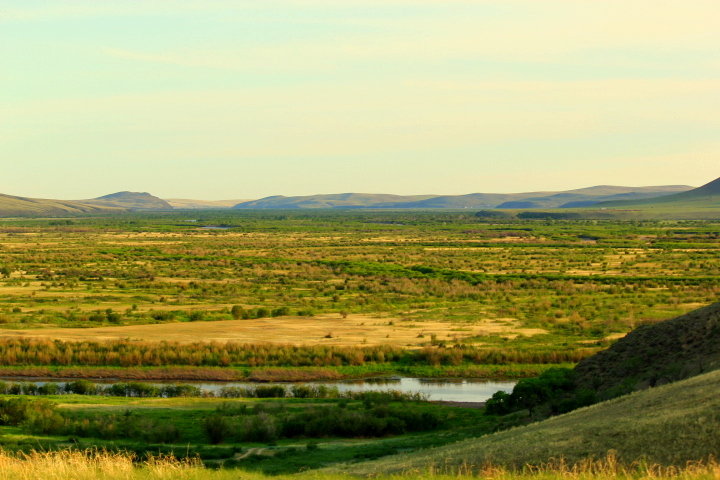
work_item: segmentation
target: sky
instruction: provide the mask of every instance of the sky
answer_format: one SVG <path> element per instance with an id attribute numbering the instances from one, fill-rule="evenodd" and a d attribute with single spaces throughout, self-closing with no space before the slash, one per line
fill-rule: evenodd
<path id="1" fill-rule="evenodd" d="M 720 176 L 720 3 L 716 0 L 5 0 L 0 0 L 0 193 L 45 198 L 84 199 L 124 190 L 147 191 L 164 198 L 249 199 L 267 196 L 351 192 L 411 194 L 450 194 L 560 190 L 602 184 L 627 185 L 703 184 Z"/>

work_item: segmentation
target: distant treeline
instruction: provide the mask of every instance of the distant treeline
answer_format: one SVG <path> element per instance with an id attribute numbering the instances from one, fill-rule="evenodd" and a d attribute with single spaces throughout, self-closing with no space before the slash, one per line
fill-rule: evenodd
<path id="1" fill-rule="evenodd" d="M 37 366 L 41 365 L 62 366 L 112 366 L 127 367 L 150 366 L 228 366 L 245 367 L 268 366 L 316 367 L 331 366 L 357 366 L 369 364 L 430 365 L 451 365 L 474 364 L 497 365 L 518 363 L 539 364 L 575 363 L 594 353 L 595 349 L 577 349 L 562 351 L 483 348 L 456 345 L 451 347 L 441 346 L 426 347 L 418 350 L 409 350 L 392 346 L 343 347 L 335 346 L 299 346 L 270 344 L 210 343 L 141 342 L 121 341 L 98 342 L 90 341 L 77 342 L 54 340 L 28 339 L 2 339 L 0 343 L 0 358 L 3 366 Z"/>

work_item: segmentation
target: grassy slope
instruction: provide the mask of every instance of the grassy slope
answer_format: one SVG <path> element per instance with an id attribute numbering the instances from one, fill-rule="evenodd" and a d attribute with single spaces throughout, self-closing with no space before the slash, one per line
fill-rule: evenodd
<path id="1" fill-rule="evenodd" d="M 647 208 L 667 208 L 672 206 L 690 208 L 705 208 L 713 206 L 717 207 L 720 206 L 720 177 L 700 187 L 687 191 L 653 198 L 636 200 L 603 202 L 600 206 L 611 208 L 627 206 L 635 206 Z"/>
<path id="2" fill-rule="evenodd" d="M 506 465 L 540 464 L 561 456 L 571 462 L 589 457 L 602 458 L 611 450 L 616 450 L 620 461 L 630 462 L 643 457 L 660 464 L 679 464 L 717 454 L 720 443 L 720 370 L 664 386 L 635 393 L 533 424 L 446 446 L 408 454 L 394 456 L 352 467 L 353 474 L 379 474 L 403 471 L 409 469 L 424 470 L 430 465 L 460 466 L 464 464 L 479 465 L 488 462 Z"/>
<path id="3" fill-rule="evenodd" d="M 46 216 L 66 215 L 113 212 L 120 212 L 124 210 L 116 207 L 84 204 L 80 202 L 59 200 L 26 198 L 0 194 L 0 216 L 10 217 L 11 216 Z"/>

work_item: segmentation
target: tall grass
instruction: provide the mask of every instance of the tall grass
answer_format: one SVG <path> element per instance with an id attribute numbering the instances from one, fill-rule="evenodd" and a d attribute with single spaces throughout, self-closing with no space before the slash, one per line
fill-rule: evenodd
<path id="1" fill-rule="evenodd" d="M 212 478 L 197 460 L 180 460 L 170 457 L 153 457 L 143 462 L 138 463 L 136 458 L 131 454 L 89 450 L 85 451 L 66 451 L 11 453 L 0 451 L 0 478 L 10 480 L 18 479 L 27 480 L 83 480 L 180 479 L 191 479 Z"/>
<path id="2" fill-rule="evenodd" d="M 136 342 L 124 340 L 108 341 L 69 341 L 19 338 L 2 338 L 0 342 L 0 355 L 4 366 L 104 366 L 131 367 L 154 366 L 244 367 L 273 366 L 306 367 L 360 366 L 371 364 L 395 363 L 405 365 L 456 366 L 466 364 L 502 365 L 519 363 L 532 364 L 550 364 L 578 362 L 596 352 L 595 348 L 579 348 L 563 351 L 542 349 L 480 348 L 469 346 L 459 346 L 450 348 L 443 346 L 426 347 L 419 350 L 409 350 L 388 345 L 347 347 L 318 345 L 306 346 L 260 343 L 256 344 L 207 342 L 199 342 L 188 344 L 173 342 Z"/>
<path id="3" fill-rule="evenodd" d="M 640 461 L 636 461 L 629 464 L 620 462 L 611 450 L 604 459 L 587 458 L 579 462 L 571 463 L 561 458 L 556 458 L 542 464 L 534 466 L 527 465 L 518 469 L 510 469 L 489 464 L 479 465 L 463 464 L 458 467 L 431 466 L 428 470 L 430 476 L 440 476 L 460 478 L 465 477 L 476 477 L 498 480 L 554 480 L 558 479 L 579 480 L 620 479 L 634 480 L 657 479 L 720 479 L 720 464 L 712 457 L 705 461 L 689 462 L 683 466 L 668 466 Z M 414 474 L 427 475 L 423 472 L 408 471 L 398 475 L 407 477 Z"/>
<path id="4" fill-rule="evenodd" d="M 211 470 L 204 468 L 199 461 L 190 459 L 179 460 L 172 457 L 154 457 L 142 462 L 130 454 L 92 451 L 73 451 L 35 452 L 16 454 L 0 451 L 0 478 L 10 480 L 201 480 L 228 480 L 233 479 L 262 480 L 271 478 L 279 480 L 290 478 L 290 476 L 276 476 L 270 477 L 257 473 L 234 470 Z M 438 480 L 482 478 L 497 480 L 598 480 L 607 479 L 630 480 L 716 480 L 720 478 L 720 464 L 713 460 L 694 463 L 681 467 L 665 467 L 640 463 L 625 465 L 618 463 L 613 455 L 601 460 L 591 460 L 571 465 L 559 460 L 539 467 L 511 470 L 490 465 L 475 466 L 465 465 L 454 471 L 435 467 L 424 471 L 410 471 L 392 476 L 380 477 L 395 480 L 413 479 Z M 353 468 L 349 467 L 346 474 L 334 474 L 322 472 L 308 472 L 291 476 L 296 479 L 341 480 L 350 480 Z"/>

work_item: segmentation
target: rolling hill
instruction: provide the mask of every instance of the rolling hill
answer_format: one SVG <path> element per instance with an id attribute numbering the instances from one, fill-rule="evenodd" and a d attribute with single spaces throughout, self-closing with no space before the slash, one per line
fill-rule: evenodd
<path id="1" fill-rule="evenodd" d="M 64 216 L 94 214 L 111 213 L 125 210 L 112 205 L 87 204 L 83 202 L 58 200 L 29 198 L 0 194 L 0 216 L 5 217 L 51 216 Z"/>
<path id="2" fill-rule="evenodd" d="M 412 471 L 426 471 L 433 465 L 435 469 L 469 467 L 479 470 L 486 463 L 514 467 L 545 463 L 561 457 L 571 464 L 589 458 L 603 458 L 612 450 L 621 462 L 628 463 L 644 458 L 649 462 L 667 465 L 682 465 L 689 461 L 701 460 L 718 453 L 720 436 L 720 371 L 714 371 L 678 382 L 638 392 L 580 409 L 536 423 L 445 446 L 385 457 L 379 460 L 347 466 L 356 475 L 388 474 Z"/>
<path id="3" fill-rule="evenodd" d="M 593 205 L 597 203 L 612 200 L 647 198 L 670 193 L 683 192 L 693 187 L 678 185 L 646 187 L 627 187 L 602 185 L 560 192 L 534 192 L 505 194 L 487 193 L 476 193 L 464 195 L 426 195 L 408 196 L 381 194 L 350 193 L 326 195 L 296 196 L 273 196 L 238 204 L 233 208 L 242 209 L 293 209 L 316 208 L 342 208 L 440 209 L 527 208 L 568 208 Z"/>
<path id="4" fill-rule="evenodd" d="M 81 200 L 80 202 L 87 204 L 101 206 L 121 208 L 132 210 L 172 210 L 173 207 L 166 201 L 150 194 L 146 192 L 135 192 L 123 191 L 88 200 Z"/>
<path id="5" fill-rule="evenodd" d="M 681 185 L 641 187 L 627 187 L 603 185 L 559 192 L 536 192 L 501 194 L 493 193 L 476 193 L 464 195 L 410 195 L 351 193 L 302 196 L 273 196 L 250 201 L 238 200 L 214 201 L 183 199 L 163 200 L 146 192 L 123 191 L 87 200 L 61 200 L 39 199 L 0 194 L 0 217 L 23 216 L 49 216 L 99 214 L 122 211 L 166 211 L 176 209 L 422 209 L 518 209 L 573 208 L 602 205 L 620 206 L 629 200 L 656 198 L 660 195 L 674 193 L 659 198 L 695 199 L 720 198 L 715 192 L 718 186 L 714 182 L 698 189 Z"/>
<path id="6" fill-rule="evenodd" d="M 622 200 L 609 201 L 598 204 L 594 206 L 607 208 L 637 206 L 642 207 L 661 207 L 686 206 L 709 207 L 720 207 L 720 178 L 717 179 L 697 188 L 682 192 L 642 199 Z"/>
<path id="7" fill-rule="evenodd" d="M 30 217 L 47 216 L 51 217 L 116 213 L 138 210 L 171 210 L 172 206 L 164 200 L 146 193 L 128 192 L 120 192 L 93 199 L 83 200 L 65 200 L 41 199 L 0 194 L 0 217 Z"/>

